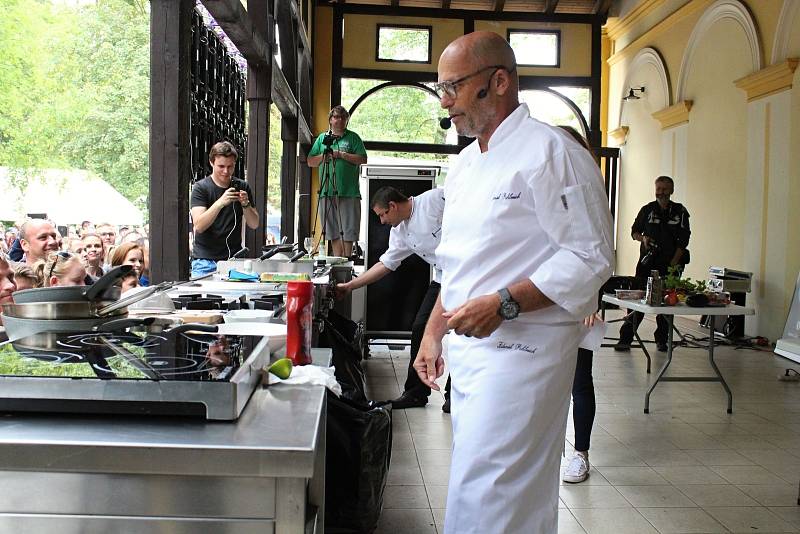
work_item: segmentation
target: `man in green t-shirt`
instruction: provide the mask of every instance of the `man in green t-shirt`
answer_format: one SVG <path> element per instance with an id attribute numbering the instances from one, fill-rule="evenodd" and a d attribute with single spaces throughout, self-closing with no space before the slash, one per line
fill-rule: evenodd
<path id="1" fill-rule="evenodd" d="M 367 163 L 367 156 L 363 142 L 359 136 L 346 128 L 349 118 L 349 112 L 341 105 L 332 108 L 329 114 L 330 129 L 317 137 L 309 153 L 307 162 L 310 167 L 320 167 L 320 204 L 318 208 L 323 215 L 324 233 L 325 237 L 332 242 L 332 252 L 334 256 L 351 257 L 353 242 L 358 240 L 359 236 L 361 212 L 359 184 L 359 165 Z"/>

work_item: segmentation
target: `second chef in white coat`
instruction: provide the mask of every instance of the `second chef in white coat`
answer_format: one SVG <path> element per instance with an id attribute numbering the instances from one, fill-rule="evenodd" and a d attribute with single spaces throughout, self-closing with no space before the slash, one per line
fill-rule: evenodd
<path id="1" fill-rule="evenodd" d="M 503 38 L 491 32 L 477 32 L 461 37 L 449 45 L 440 58 L 438 88 L 442 107 L 447 109 L 459 134 L 478 138 L 461 153 L 447 176 L 441 245 L 436 252 L 443 270 L 441 296 L 431 315 L 415 366 L 424 382 L 430 383 L 442 372 L 441 339 L 450 330 L 448 358 L 452 381 L 453 448 L 445 524 L 447 534 L 553 534 L 557 529 L 559 458 L 562 451 L 581 320 L 595 310 L 598 289 L 611 273 L 613 259 L 610 216 L 598 168 L 588 152 L 557 129 L 532 119 L 527 106 L 518 102 L 518 82 L 513 51 Z"/>

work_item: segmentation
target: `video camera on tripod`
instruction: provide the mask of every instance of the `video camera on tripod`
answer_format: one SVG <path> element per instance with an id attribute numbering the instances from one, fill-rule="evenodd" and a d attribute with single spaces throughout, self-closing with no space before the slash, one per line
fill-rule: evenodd
<path id="1" fill-rule="evenodd" d="M 337 136 L 330 131 L 325 134 L 322 140 L 322 144 L 326 147 L 326 152 L 332 150 L 332 144 L 336 141 L 340 139 L 340 136 Z"/>

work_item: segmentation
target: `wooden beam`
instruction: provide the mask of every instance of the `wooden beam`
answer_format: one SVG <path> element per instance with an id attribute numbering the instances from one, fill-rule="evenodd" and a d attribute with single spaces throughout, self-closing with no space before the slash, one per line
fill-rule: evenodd
<path id="1" fill-rule="evenodd" d="M 300 144 L 298 175 L 298 189 L 299 193 L 298 204 L 298 216 L 297 237 L 298 241 L 301 239 L 311 235 L 311 223 L 312 219 L 311 206 L 311 192 L 312 172 L 311 168 L 307 165 L 307 155 L 311 148 L 311 144 Z"/>
<path id="2" fill-rule="evenodd" d="M 558 0 L 546 0 L 545 4 L 545 8 L 544 10 L 545 14 L 551 15 L 555 13 L 558 4 Z"/>
<path id="3" fill-rule="evenodd" d="M 596 15 L 600 16 L 604 19 L 607 18 L 612 2 L 612 0 L 595 0 L 592 12 Z"/>
<path id="4" fill-rule="evenodd" d="M 303 49 L 309 51 L 310 55 L 311 45 L 308 39 L 308 32 L 299 10 L 297 3 L 293 1 L 288 2 L 291 9 L 292 16 L 296 23 L 298 28 L 298 32 L 302 45 Z"/>
<path id="5" fill-rule="evenodd" d="M 195 0 L 151 0 L 150 5 L 150 73 L 150 196 L 149 201 L 151 230 L 150 243 L 150 266 L 152 282 L 187 280 L 190 272 L 188 239 L 189 229 L 189 200 L 188 195 L 191 173 L 190 113 L 191 87 L 190 71 L 192 14 Z"/>
<path id="6" fill-rule="evenodd" d="M 376 80 L 415 82 L 437 82 L 437 73 L 424 71 L 409 71 L 368 69 L 344 68 L 340 71 L 342 78 L 378 79 Z"/>
<path id="7" fill-rule="evenodd" d="M 590 14 L 557 13 L 551 14 L 542 13 L 505 11 L 501 13 L 490 11 L 484 11 L 464 9 L 456 9 L 442 10 L 438 5 L 434 8 L 420 7 L 394 7 L 387 5 L 346 4 L 333 4 L 334 12 L 339 11 L 344 14 L 360 14 L 369 15 L 418 17 L 460 19 L 471 19 L 499 21 L 544 22 L 590 24 L 596 21 L 597 16 Z M 319 6 L 332 7 L 326 0 L 316 0 Z"/>
<path id="8" fill-rule="evenodd" d="M 268 24 L 265 30 L 261 30 L 254 26 L 252 19 L 239 0 L 201 0 L 202 3 L 246 59 L 250 63 L 257 65 L 269 66 L 271 62 L 271 45 L 274 41 L 274 28 L 273 24 Z M 260 23 L 258 27 L 264 26 Z"/>
<path id="9" fill-rule="evenodd" d="M 287 237 L 290 242 L 295 241 L 296 236 L 294 227 L 295 213 L 295 194 L 297 183 L 297 166 L 298 162 L 296 141 L 283 141 L 283 145 L 281 169 L 281 234 Z M 283 125 L 282 128 L 297 130 L 297 123 L 295 118 L 294 120 L 282 121 Z M 293 122 L 295 124 L 285 124 Z"/>
<path id="10" fill-rule="evenodd" d="M 391 6 L 394 7 L 399 7 L 400 3 L 400 1 L 398 0 L 391 0 Z"/>
<path id="11" fill-rule="evenodd" d="M 441 9 L 445 10 L 449 10 L 450 8 L 450 4 L 451 4 L 450 0 L 442 0 L 441 7 Z"/>
<path id="12" fill-rule="evenodd" d="M 260 223 L 256 229 L 245 229 L 245 244 L 250 250 L 249 257 L 259 256 L 266 241 L 265 232 L 267 213 L 267 200 L 269 159 L 270 101 L 272 86 L 273 65 L 261 63 L 248 63 L 247 89 L 248 111 L 247 171 L 247 181 L 253 193 L 251 201 L 259 213 Z M 248 5 L 249 14 L 254 22 L 253 31 L 266 34 L 269 27 L 275 25 L 269 9 L 273 0 L 249 0 Z M 268 57 L 270 62 L 274 63 L 271 52 L 272 46 L 268 44 Z M 276 153 L 271 157 L 279 157 Z"/>
<path id="13" fill-rule="evenodd" d="M 463 146 L 448 144 L 416 143 L 400 142 L 371 141 L 364 141 L 365 149 L 372 150 L 396 152 L 411 152 L 426 153 L 449 154 L 458 154 L 464 148 Z"/>
<path id="14" fill-rule="evenodd" d="M 272 100 L 278 108 L 281 113 L 282 117 L 296 117 L 298 105 L 293 93 L 282 71 L 276 62 L 272 67 L 272 83 L 271 96 Z"/>
<path id="15" fill-rule="evenodd" d="M 504 9 L 505 1 L 506 0 L 495 0 L 494 2 L 493 11 L 496 13 L 502 13 Z"/>
<path id="16" fill-rule="evenodd" d="M 599 21 L 592 25 L 591 42 L 591 113 L 589 126 L 590 130 L 588 140 L 591 146 L 601 146 L 600 115 L 602 62 L 601 57 L 601 24 Z"/>

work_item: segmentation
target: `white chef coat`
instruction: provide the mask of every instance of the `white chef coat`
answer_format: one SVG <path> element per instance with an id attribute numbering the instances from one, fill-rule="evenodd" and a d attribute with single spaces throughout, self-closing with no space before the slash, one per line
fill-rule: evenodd
<path id="1" fill-rule="evenodd" d="M 435 252 L 440 242 L 442 231 L 442 220 L 445 202 L 444 191 L 440 188 L 434 188 L 415 197 L 410 197 L 412 208 L 410 217 L 391 229 L 388 249 L 379 259 L 389 270 L 394 271 L 399 267 L 402 261 L 413 254 L 417 254 L 434 268 L 434 281 L 441 282 L 441 269 Z"/>
<path id="2" fill-rule="evenodd" d="M 451 168 L 445 186 L 446 203 L 440 247 L 435 251 L 443 270 L 441 297 L 444 308 L 449 311 L 475 297 L 491 293 L 528 278 L 556 304 L 503 323 L 490 337 L 481 340 L 449 333 L 448 363 L 452 380 L 451 402 L 453 430 L 453 449 L 445 524 L 446 534 L 553 534 L 557 529 L 559 457 L 562 449 L 580 331 L 579 320 L 595 310 L 598 289 L 610 274 L 613 259 L 610 218 L 599 170 L 589 153 L 559 130 L 531 118 L 523 103 L 492 133 L 486 153 L 481 153 L 477 141 L 463 150 Z"/>
<path id="3" fill-rule="evenodd" d="M 472 298 L 495 292 L 527 277 L 557 306 L 519 315 L 518 322 L 551 323 L 579 320 L 596 310 L 598 290 L 611 273 L 613 258 L 610 214 L 599 168 L 589 153 L 560 129 L 546 125 L 530 117 L 527 105 L 521 104 L 497 129 L 490 138 L 488 151 L 482 154 L 476 141 L 464 149 L 451 168 L 444 188 L 447 201 L 443 222 L 443 235 L 436 253 L 443 270 L 442 302 L 445 309 L 450 310 Z"/>

